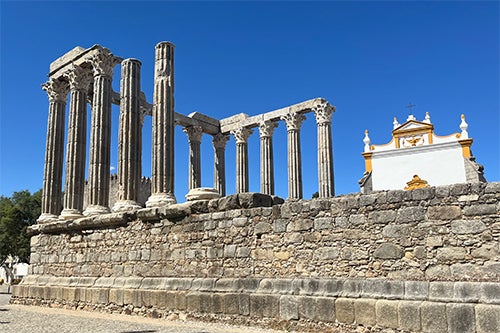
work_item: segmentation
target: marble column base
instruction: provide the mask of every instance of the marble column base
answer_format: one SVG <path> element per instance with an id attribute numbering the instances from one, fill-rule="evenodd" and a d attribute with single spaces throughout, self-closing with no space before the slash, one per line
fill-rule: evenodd
<path id="1" fill-rule="evenodd" d="M 59 216 L 54 214 L 44 213 L 42 213 L 37 220 L 37 223 L 41 224 L 46 223 L 54 222 L 59 220 Z"/>
<path id="2" fill-rule="evenodd" d="M 58 218 L 60 219 L 58 220 L 72 220 L 76 219 L 81 218 L 83 217 L 82 213 L 79 210 L 75 209 L 63 209 L 63 210 Z"/>
<path id="3" fill-rule="evenodd" d="M 90 216 L 106 214 L 110 213 L 110 211 L 109 207 L 102 206 L 98 205 L 91 205 L 87 207 L 83 213 L 84 216 Z"/>
<path id="4" fill-rule="evenodd" d="M 120 200 L 122 201 L 117 201 L 112 208 L 112 212 L 128 212 L 137 210 L 142 208 L 142 206 L 138 203 L 132 200 Z"/>
<path id="5" fill-rule="evenodd" d="M 168 206 L 177 203 L 175 196 L 171 193 L 160 193 L 156 194 L 152 194 L 148 199 L 146 203 L 146 207 L 155 207 Z"/>

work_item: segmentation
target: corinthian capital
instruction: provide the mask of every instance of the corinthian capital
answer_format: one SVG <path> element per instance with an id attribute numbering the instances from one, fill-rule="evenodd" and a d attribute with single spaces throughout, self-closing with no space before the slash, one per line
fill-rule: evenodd
<path id="1" fill-rule="evenodd" d="M 236 141 L 236 143 L 247 143 L 247 141 L 249 137 L 253 132 L 253 130 L 249 128 L 243 127 L 238 128 L 238 129 L 231 131 L 231 133 L 234 137 Z"/>
<path id="2" fill-rule="evenodd" d="M 267 120 L 262 122 L 259 124 L 259 133 L 261 138 L 268 137 L 272 137 L 274 131 L 276 127 L 277 129 L 278 123 L 275 121 L 271 120 Z"/>
<path id="3" fill-rule="evenodd" d="M 229 135 L 225 134 L 219 133 L 213 136 L 213 145 L 216 149 L 219 148 L 225 148 L 226 144 L 229 139 Z"/>
<path id="4" fill-rule="evenodd" d="M 70 87 L 72 91 L 88 91 L 90 84 L 92 81 L 92 76 L 90 70 L 83 68 L 79 66 L 73 66 L 73 68 L 64 73 L 64 77 L 68 79 Z"/>
<path id="5" fill-rule="evenodd" d="M 68 95 L 69 90 L 69 86 L 68 82 L 57 79 L 57 80 L 52 78 L 44 84 L 42 84 L 42 88 L 47 94 L 50 102 L 61 102 L 66 103 Z"/>
<path id="6" fill-rule="evenodd" d="M 285 122 L 287 129 L 287 131 L 300 130 L 300 127 L 302 123 L 306 118 L 304 115 L 297 112 L 291 112 L 281 117 L 281 119 Z"/>
<path id="7" fill-rule="evenodd" d="M 109 50 L 105 49 L 103 51 L 93 55 L 90 61 L 93 68 L 94 76 L 100 76 L 113 77 L 113 72 L 114 67 L 117 63 L 117 60 Z"/>
<path id="8" fill-rule="evenodd" d="M 317 105 L 312 108 L 313 111 L 315 115 L 317 124 L 319 125 L 323 124 L 330 123 L 333 112 L 335 112 L 335 107 L 326 102 Z"/>
<path id="9" fill-rule="evenodd" d="M 192 142 L 200 143 L 201 141 L 203 131 L 201 126 L 188 126 L 190 127 L 186 127 L 182 130 L 187 134 L 190 144 Z"/>

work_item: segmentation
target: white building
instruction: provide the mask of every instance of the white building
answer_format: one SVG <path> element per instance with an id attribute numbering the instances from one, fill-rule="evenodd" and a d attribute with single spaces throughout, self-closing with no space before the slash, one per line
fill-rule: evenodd
<path id="1" fill-rule="evenodd" d="M 434 186 L 468 182 L 472 183 L 486 181 L 483 175 L 483 167 L 476 163 L 470 148 L 473 141 L 468 135 L 468 125 L 463 114 L 461 117 L 460 132 L 444 136 L 437 136 L 434 132 L 434 127 L 430 120 L 429 113 L 426 113 L 425 120 L 417 121 L 413 115 L 409 116 L 405 123 L 401 124 L 394 117 L 392 139 L 389 143 L 381 145 L 372 145 L 367 131 L 365 132 L 363 156 L 365 160 L 365 174 L 359 182 L 362 194 L 380 190 L 409 189 L 430 186 Z"/>

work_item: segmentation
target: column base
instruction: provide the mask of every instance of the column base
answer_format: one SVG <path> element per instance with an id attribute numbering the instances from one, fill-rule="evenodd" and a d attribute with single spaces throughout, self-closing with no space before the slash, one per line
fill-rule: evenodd
<path id="1" fill-rule="evenodd" d="M 63 209 L 63 210 L 58 218 L 60 219 L 58 220 L 74 220 L 83 217 L 82 212 L 76 209 Z"/>
<path id="2" fill-rule="evenodd" d="M 84 216 L 90 216 L 107 214 L 111 213 L 109 207 L 102 206 L 98 205 L 91 205 L 87 207 L 83 213 Z"/>
<path id="3" fill-rule="evenodd" d="M 155 194 L 152 194 L 148 199 L 146 203 L 146 207 L 156 207 L 167 206 L 178 203 L 177 202 L 175 196 L 171 193 L 159 193 Z"/>
<path id="4" fill-rule="evenodd" d="M 122 201 L 117 201 L 112 208 L 112 212 L 125 212 L 134 211 L 142 208 L 142 206 L 138 203 L 132 200 L 120 200 Z"/>
<path id="5" fill-rule="evenodd" d="M 59 220 L 59 216 L 54 214 L 44 213 L 43 213 L 38 217 L 37 222 L 38 223 L 40 224 L 54 222 Z"/>

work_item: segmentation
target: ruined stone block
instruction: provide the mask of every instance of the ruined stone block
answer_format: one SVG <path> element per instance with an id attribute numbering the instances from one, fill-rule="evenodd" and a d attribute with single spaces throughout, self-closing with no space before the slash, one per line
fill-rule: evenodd
<path id="1" fill-rule="evenodd" d="M 383 259 L 401 259 L 404 255 L 404 250 L 401 246 L 391 243 L 382 243 L 374 252 L 373 256 L 376 258 Z"/>
<path id="2" fill-rule="evenodd" d="M 253 316 L 262 317 L 277 318 L 279 315 L 279 296 L 273 295 L 267 295 L 251 294 L 250 297 L 250 315 Z"/>
<path id="3" fill-rule="evenodd" d="M 294 296 L 284 295 L 280 297 L 279 305 L 280 307 L 279 312 L 280 314 L 280 318 L 284 320 L 299 319 L 299 313 L 298 309 L 299 301 L 299 296 Z"/>
<path id="4" fill-rule="evenodd" d="M 427 299 L 429 292 L 429 282 L 427 281 L 405 281 L 404 284 L 404 298 L 410 300 L 423 300 Z"/>
<path id="5" fill-rule="evenodd" d="M 335 316 L 338 321 L 342 323 L 346 323 L 348 324 L 353 323 L 355 319 L 355 315 L 354 302 L 352 299 L 344 298 L 337 298 L 335 301 Z"/>
<path id="6" fill-rule="evenodd" d="M 475 324 L 474 306 L 471 304 L 461 304 L 454 303 L 446 305 L 446 312 L 448 324 L 448 333 L 476 333 Z"/>
<path id="7" fill-rule="evenodd" d="M 376 314 L 375 310 L 376 300 L 372 299 L 354 299 L 354 305 L 355 321 L 359 324 L 364 325 L 368 325 L 372 326 L 376 324 Z"/>
<path id="8" fill-rule="evenodd" d="M 441 333 L 448 333 L 448 326 L 446 314 L 446 303 L 428 302 L 423 302 L 420 307 L 421 319 L 421 327 L 422 331 L 426 332 Z"/>
<path id="9" fill-rule="evenodd" d="M 382 300 L 378 300 L 375 306 L 376 320 L 376 324 L 384 327 L 397 328 L 399 325 L 398 310 L 398 306 L 399 302 L 397 301 Z"/>
<path id="10" fill-rule="evenodd" d="M 449 301 L 453 300 L 454 296 L 454 283 L 452 282 L 431 282 L 429 286 L 429 300 L 438 301 Z"/>
<path id="11" fill-rule="evenodd" d="M 421 330 L 421 323 L 420 308 L 421 302 L 415 301 L 398 301 L 398 325 L 400 329 L 408 330 L 413 332 L 414 331 L 416 332 Z"/>
<path id="12" fill-rule="evenodd" d="M 476 333 L 496 333 L 500 332 L 500 305 L 487 305 L 479 304 L 475 306 L 475 311 Z"/>

